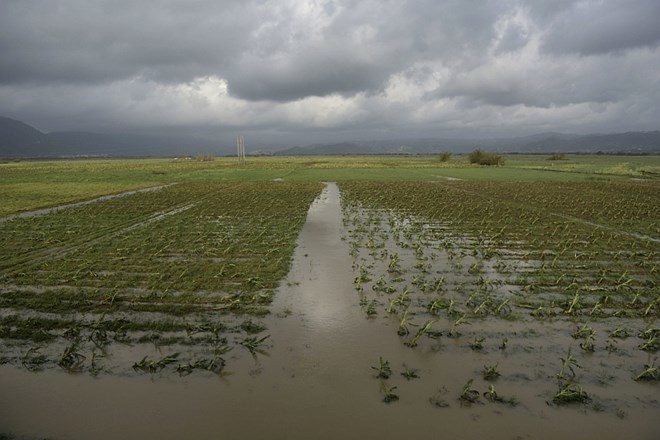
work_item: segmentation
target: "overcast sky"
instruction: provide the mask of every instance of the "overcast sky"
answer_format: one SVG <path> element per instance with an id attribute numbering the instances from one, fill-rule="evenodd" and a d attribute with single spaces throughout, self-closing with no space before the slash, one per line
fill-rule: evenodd
<path id="1" fill-rule="evenodd" d="M 102 130 L 170 126 L 182 131 L 267 134 L 304 143 L 317 140 L 422 136 L 461 137 L 531 134 L 546 131 L 581 133 L 660 129 L 660 1 L 656 0 L 409 0 L 153 0 L 0 0 L 0 115 L 20 119 L 44 131 L 77 129 Z"/>

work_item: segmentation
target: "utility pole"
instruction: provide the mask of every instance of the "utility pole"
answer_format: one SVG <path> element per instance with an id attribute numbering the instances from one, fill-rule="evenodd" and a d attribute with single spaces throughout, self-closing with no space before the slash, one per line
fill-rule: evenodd
<path id="1" fill-rule="evenodd" d="M 245 148 L 244 137 L 243 135 L 239 135 L 238 137 L 237 135 L 237 150 L 238 160 L 240 164 L 246 163 L 245 162 Z"/>

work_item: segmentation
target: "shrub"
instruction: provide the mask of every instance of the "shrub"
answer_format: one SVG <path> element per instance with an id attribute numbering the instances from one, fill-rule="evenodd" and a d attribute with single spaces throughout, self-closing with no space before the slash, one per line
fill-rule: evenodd
<path id="1" fill-rule="evenodd" d="M 561 153 L 554 153 L 545 160 L 566 160 L 566 158 L 565 154 Z"/>
<path id="2" fill-rule="evenodd" d="M 484 152 L 478 149 L 470 153 L 468 157 L 469 162 L 474 164 L 485 165 L 495 165 L 500 166 L 504 164 L 504 157 L 490 153 Z"/>
<path id="3" fill-rule="evenodd" d="M 451 157 L 451 153 L 447 152 L 441 152 L 438 157 L 440 162 L 447 162 L 449 161 Z"/>

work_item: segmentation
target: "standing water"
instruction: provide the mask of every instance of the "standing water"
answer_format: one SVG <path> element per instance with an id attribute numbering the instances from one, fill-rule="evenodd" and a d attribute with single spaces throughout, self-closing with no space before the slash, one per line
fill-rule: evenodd
<path id="1" fill-rule="evenodd" d="M 49 437 L 57 439 L 125 439 L 308 438 L 325 439 L 348 438 L 397 438 L 416 435 L 452 438 L 555 438 L 580 432 L 581 437 L 624 438 L 634 425 L 635 438 L 653 438 L 654 428 L 595 413 L 587 414 L 573 408 L 522 405 L 512 408 L 490 405 L 461 406 L 456 395 L 445 394 L 446 386 L 459 387 L 478 372 L 468 371 L 462 365 L 472 365 L 477 354 L 428 351 L 403 346 L 393 330 L 397 324 L 386 318 L 366 319 L 353 284 L 354 274 L 347 244 L 340 238 L 344 235 L 338 187 L 330 183 L 312 206 L 300 235 L 291 270 L 276 295 L 271 316 L 267 318 L 270 346 L 266 352 L 236 357 L 227 366 L 234 373 L 217 378 L 169 375 L 149 377 L 79 376 L 53 371 L 31 373 L 4 366 L 0 370 L 0 432 L 11 432 L 30 437 Z M 386 381 L 375 377 L 380 357 L 391 361 L 392 375 Z M 523 383 L 515 392 L 520 401 L 539 401 L 538 396 Z M 383 402 L 383 389 L 395 387 L 400 400 L 388 404 Z M 420 378 L 407 381 L 402 375 L 405 365 L 418 371 Z M 436 407 L 429 400 L 438 395 L 449 407 Z M 641 420 L 649 420 L 649 414 L 643 414 Z"/>

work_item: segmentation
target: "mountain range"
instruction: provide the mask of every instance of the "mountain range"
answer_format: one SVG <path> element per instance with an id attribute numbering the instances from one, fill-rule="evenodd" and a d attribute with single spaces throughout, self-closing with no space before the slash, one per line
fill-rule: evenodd
<path id="1" fill-rule="evenodd" d="M 286 148 L 265 148 L 259 151 L 248 151 L 248 154 L 303 155 L 401 154 L 436 154 L 441 152 L 466 153 L 477 149 L 505 153 L 593 153 L 660 154 L 660 131 L 580 135 L 556 133 L 545 133 L 521 137 L 480 139 L 446 138 L 429 138 L 363 141 L 316 144 Z M 100 133 L 77 131 L 69 131 L 45 133 L 20 121 L 0 116 L 0 157 L 7 158 L 70 157 L 80 156 L 93 157 L 97 156 L 120 157 L 152 156 L 161 157 L 204 154 L 219 155 L 233 155 L 236 147 L 209 138 L 159 133 L 142 134 L 128 133 Z"/>
<path id="2" fill-rule="evenodd" d="M 54 132 L 44 133 L 20 121 L 0 116 L 0 157 L 14 158 L 89 156 L 111 156 L 115 157 L 134 156 L 170 156 L 213 153 L 218 154 L 217 144 L 209 140 L 190 136 L 172 135 L 121 133 L 99 133 L 79 131 Z"/>

